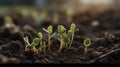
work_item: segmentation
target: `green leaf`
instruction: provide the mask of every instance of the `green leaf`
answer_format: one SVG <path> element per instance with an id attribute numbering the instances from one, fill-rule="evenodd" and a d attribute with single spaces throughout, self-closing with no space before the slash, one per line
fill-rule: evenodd
<path id="1" fill-rule="evenodd" d="M 53 27 L 51 26 L 50 25 L 47 29 L 47 30 L 50 35 L 53 31 Z"/>
<path id="2" fill-rule="evenodd" d="M 76 26 L 73 22 L 70 27 L 70 29 L 72 32 L 73 34 L 76 28 Z"/>
<path id="3" fill-rule="evenodd" d="M 89 47 L 91 44 L 91 39 L 90 38 L 86 38 L 84 41 L 84 45 L 85 47 Z"/>
<path id="4" fill-rule="evenodd" d="M 39 38 L 34 38 L 32 43 L 31 46 L 35 46 L 39 44 Z"/>
<path id="5" fill-rule="evenodd" d="M 38 35 L 38 36 L 41 40 L 43 36 L 41 32 L 39 32 Z"/>
<path id="6" fill-rule="evenodd" d="M 57 28 L 58 32 L 62 35 L 66 32 L 66 28 L 62 25 L 59 25 Z"/>
<path id="7" fill-rule="evenodd" d="M 46 42 L 43 42 L 40 46 L 39 48 L 43 48 L 46 47 Z"/>
<path id="8" fill-rule="evenodd" d="M 68 37 L 71 37 L 72 35 L 72 31 L 70 30 L 68 30 Z"/>
<path id="9" fill-rule="evenodd" d="M 70 42 L 70 38 L 66 36 L 64 38 L 63 36 L 63 41 L 65 44 L 69 44 Z"/>

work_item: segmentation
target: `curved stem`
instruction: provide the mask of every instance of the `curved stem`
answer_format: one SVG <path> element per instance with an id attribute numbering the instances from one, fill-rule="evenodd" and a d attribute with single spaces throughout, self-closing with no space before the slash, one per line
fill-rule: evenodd
<path id="1" fill-rule="evenodd" d="M 60 53 L 63 47 L 62 42 L 62 34 L 60 37 L 60 44 L 59 53 Z"/>
<path id="2" fill-rule="evenodd" d="M 84 54 L 86 54 L 88 50 L 87 47 L 85 47 Z"/>
<path id="3" fill-rule="evenodd" d="M 72 35 L 71 41 L 69 47 L 69 49 L 72 45 L 74 38 L 74 32 Z"/>
<path id="4" fill-rule="evenodd" d="M 50 34 L 48 34 L 48 49 L 50 52 L 50 46 L 51 42 L 50 38 Z"/>
<path id="5" fill-rule="evenodd" d="M 25 46 L 25 51 L 28 51 L 28 45 Z"/>

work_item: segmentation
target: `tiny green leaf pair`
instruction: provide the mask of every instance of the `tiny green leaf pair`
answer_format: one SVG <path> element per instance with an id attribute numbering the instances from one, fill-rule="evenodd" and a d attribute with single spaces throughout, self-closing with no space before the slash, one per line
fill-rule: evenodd
<path id="1" fill-rule="evenodd" d="M 53 30 L 53 27 L 52 26 L 48 26 L 48 28 L 47 29 L 43 28 L 44 31 L 50 34 L 52 34 Z"/>
<path id="2" fill-rule="evenodd" d="M 50 24 L 50 27 L 49 25 L 47 29 L 43 28 L 44 31 L 48 33 L 48 50 L 50 51 L 51 38 L 51 34 L 53 33 L 53 28 Z"/>
<path id="3" fill-rule="evenodd" d="M 88 50 L 88 48 L 91 44 L 91 39 L 90 38 L 86 38 L 83 43 L 84 47 L 85 45 L 85 49 L 84 53 L 86 54 Z"/>

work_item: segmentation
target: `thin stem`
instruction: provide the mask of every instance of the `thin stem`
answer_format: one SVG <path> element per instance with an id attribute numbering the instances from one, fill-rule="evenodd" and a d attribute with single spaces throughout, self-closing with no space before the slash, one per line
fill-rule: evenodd
<path id="1" fill-rule="evenodd" d="M 51 42 L 50 38 L 50 34 L 48 34 L 48 49 L 50 52 L 50 46 Z"/>
<path id="2" fill-rule="evenodd" d="M 63 47 L 62 42 L 62 34 L 60 37 L 60 44 L 59 53 L 60 53 Z"/>
<path id="3" fill-rule="evenodd" d="M 30 43 L 27 43 L 25 47 L 25 51 L 28 51 L 28 47 L 30 46 Z"/>
<path id="4" fill-rule="evenodd" d="M 41 47 L 42 43 L 42 38 L 40 41 L 40 46 L 39 51 L 41 52 L 42 51 Z"/>
<path id="5" fill-rule="evenodd" d="M 65 44 L 65 48 L 69 47 L 68 46 L 68 44 Z"/>
<path id="6" fill-rule="evenodd" d="M 86 48 L 85 46 L 84 54 L 86 54 L 88 50 L 87 46 Z"/>
<path id="7" fill-rule="evenodd" d="M 38 49 L 37 51 L 36 47 L 33 47 L 33 51 L 37 54 L 38 54 Z"/>
<path id="8" fill-rule="evenodd" d="M 71 47 L 74 39 L 74 34 L 73 32 L 72 37 L 70 42 L 69 49 Z"/>
<path id="9" fill-rule="evenodd" d="M 28 51 L 28 45 L 25 46 L 25 51 Z"/>

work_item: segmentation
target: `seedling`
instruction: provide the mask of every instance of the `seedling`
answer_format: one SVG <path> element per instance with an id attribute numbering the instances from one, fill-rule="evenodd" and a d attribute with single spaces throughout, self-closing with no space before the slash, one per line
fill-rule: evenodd
<path id="1" fill-rule="evenodd" d="M 31 46 L 32 48 L 32 50 L 36 53 L 38 53 L 38 51 L 35 46 L 37 46 L 39 43 L 39 38 L 34 38 L 31 44 L 30 43 L 28 37 L 27 36 L 23 38 L 24 41 L 26 45 L 25 47 L 25 51 L 29 51 Z"/>
<path id="2" fill-rule="evenodd" d="M 31 42 L 31 46 L 34 52 L 37 53 L 38 53 L 38 51 L 35 46 L 37 46 L 39 43 L 39 38 L 34 38 L 32 44 Z"/>
<path id="3" fill-rule="evenodd" d="M 10 33 L 15 33 L 19 31 L 19 29 L 13 22 L 12 18 L 9 16 L 5 16 L 4 19 L 4 24 L 3 29 L 11 30 L 10 31 Z"/>
<path id="4" fill-rule="evenodd" d="M 40 47 L 42 44 L 42 40 L 43 36 L 41 32 L 40 33 L 39 31 L 38 36 L 40 40 Z M 39 48 L 40 51 L 43 49 Z"/>
<path id="5" fill-rule="evenodd" d="M 71 39 L 70 43 L 69 48 L 71 47 L 74 39 L 75 31 L 79 30 L 75 28 L 77 27 L 76 26 L 73 22 L 70 27 L 70 30 L 68 32 L 69 37 L 71 37 Z"/>
<path id="6" fill-rule="evenodd" d="M 45 54 L 46 42 L 42 42 L 39 48 L 41 53 L 42 50 L 43 48 L 43 51 Z"/>
<path id="7" fill-rule="evenodd" d="M 66 33 L 66 29 L 63 25 L 59 25 L 57 28 L 58 32 L 60 35 L 60 44 L 59 53 L 60 53 L 63 47 L 63 37 Z"/>
<path id="8" fill-rule="evenodd" d="M 50 24 L 50 27 L 49 25 L 47 29 L 43 28 L 44 31 L 48 33 L 48 50 L 50 51 L 51 38 L 51 34 L 53 33 L 53 28 Z"/>
<path id="9" fill-rule="evenodd" d="M 88 50 L 88 48 L 91 44 L 91 39 L 90 38 L 86 38 L 84 41 L 83 45 L 85 46 L 85 50 L 84 53 L 86 54 Z"/>
<path id="10" fill-rule="evenodd" d="M 25 45 L 25 51 L 28 51 L 28 46 L 30 46 L 29 40 L 27 36 L 25 37 L 23 37 L 23 39 L 25 43 L 26 47 Z"/>
<path id="11" fill-rule="evenodd" d="M 4 28 L 9 28 L 13 27 L 13 21 L 11 17 L 9 16 L 5 16 L 4 19 Z"/>
<path id="12" fill-rule="evenodd" d="M 65 48 L 67 48 L 70 42 L 70 38 L 66 36 L 64 37 L 63 38 L 63 42 L 65 46 Z"/>
<path id="13" fill-rule="evenodd" d="M 41 32 L 40 33 L 39 31 L 38 36 L 40 39 L 41 41 L 43 37 L 43 36 Z"/>

